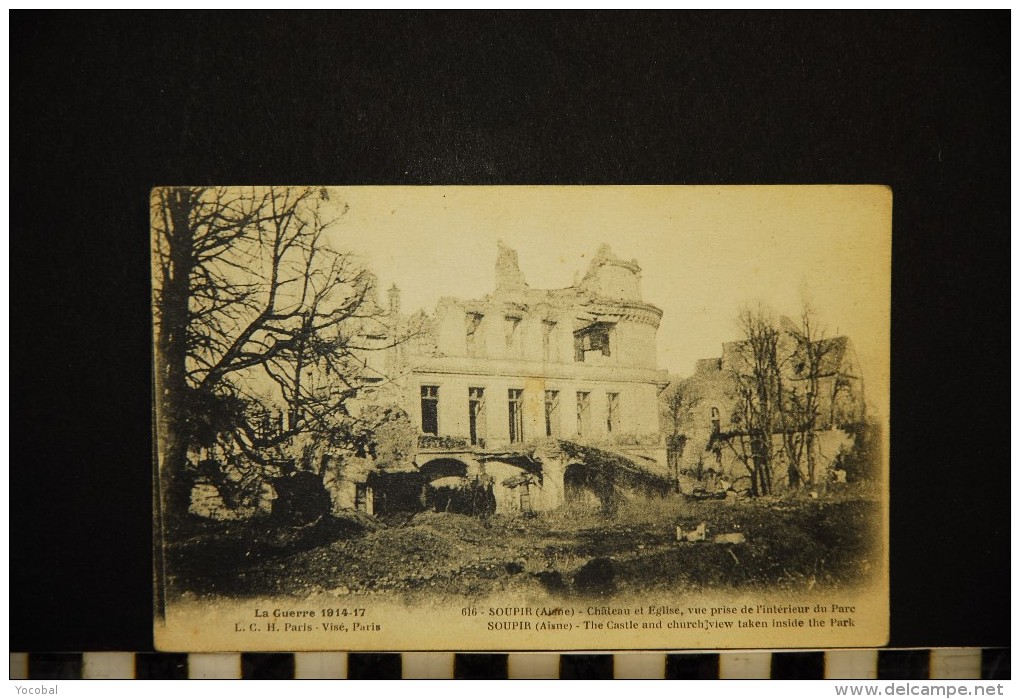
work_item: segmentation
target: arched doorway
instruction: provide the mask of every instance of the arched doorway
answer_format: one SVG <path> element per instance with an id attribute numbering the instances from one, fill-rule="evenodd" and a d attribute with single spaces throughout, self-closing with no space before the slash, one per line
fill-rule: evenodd
<path id="1" fill-rule="evenodd" d="M 568 506 L 594 509 L 606 506 L 607 495 L 606 490 L 607 485 L 598 471 L 582 463 L 572 463 L 567 466 L 564 472 L 564 498 Z"/>
<path id="2" fill-rule="evenodd" d="M 492 513 L 496 506 L 491 479 L 468 477 L 469 466 L 456 458 L 442 457 L 427 462 L 420 467 L 420 473 L 424 483 L 421 492 L 421 502 L 425 510 L 475 515 Z"/>
<path id="3" fill-rule="evenodd" d="M 468 465 L 462 461 L 452 458 L 442 457 L 431 460 L 420 466 L 419 470 L 426 482 L 430 482 L 444 478 L 457 477 L 465 478 L 468 470 Z"/>

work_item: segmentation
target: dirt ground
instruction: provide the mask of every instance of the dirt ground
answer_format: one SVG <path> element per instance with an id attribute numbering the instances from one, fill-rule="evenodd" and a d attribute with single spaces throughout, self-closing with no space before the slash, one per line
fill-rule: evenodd
<path id="1" fill-rule="evenodd" d="M 303 528 L 269 529 L 264 521 L 207 525 L 167 549 L 169 592 L 184 597 L 334 594 L 387 594 L 410 601 L 422 594 L 460 598 L 533 588 L 564 596 L 712 588 L 829 589 L 855 586 L 876 570 L 883 554 L 874 532 L 880 528 L 880 502 L 865 493 L 848 491 L 813 499 L 805 496 L 717 501 L 690 501 L 678 495 L 630 501 L 611 517 L 596 510 L 569 507 L 532 517 L 477 517 L 428 511 L 381 521 L 364 516 L 331 520 Z M 677 541 L 676 530 L 691 531 L 702 522 L 707 528 L 706 541 Z M 743 533 L 743 543 L 712 543 L 717 534 Z"/>

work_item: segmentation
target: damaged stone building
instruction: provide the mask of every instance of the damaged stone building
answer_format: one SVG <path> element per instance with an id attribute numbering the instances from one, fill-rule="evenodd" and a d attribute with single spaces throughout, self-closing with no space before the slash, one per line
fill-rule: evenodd
<path id="1" fill-rule="evenodd" d="M 740 396 L 737 375 L 747 363 L 745 342 L 723 342 L 721 356 L 697 361 L 694 374 L 683 381 L 686 391 L 697 400 L 683 420 L 682 431 L 686 438 L 681 449 L 668 455 L 671 477 L 679 479 L 681 491 L 686 492 L 704 483 L 711 490 L 720 479 L 730 483 L 749 474 L 738 450 L 732 447 L 735 440 L 719 438 L 740 434 Z M 852 446 L 853 440 L 844 427 L 860 423 L 865 417 L 864 385 L 861 370 L 852 341 L 845 336 L 817 340 L 816 353 L 820 358 L 814 381 L 818 391 L 814 399 L 816 418 L 813 446 L 822 479 L 839 454 Z M 780 320 L 782 342 L 779 354 L 790 359 L 783 364 L 786 390 L 803 396 L 809 389 L 808 368 L 792 340 L 798 329 L 785 317 Z M 779 486 L 785 481 L 789 464 L 780 433 L 773 436 L 773 450 L 777 457 L 775 467 Z"/>
<path id="2" fill-rule="evenodd" d="M 664 443 L 659 426 L 658 395 L 667 382 L 667 372 L 656 367 L 656 335 L 663 311 L 642 300 L 639 263 L 617 258 L 605 244 L 599 249 L 583 276 L 572 286 L 556 289 L 532 289 L 519 267 L 517 252 L 499 243 L 495 268 L 495 289 L 479 299 L 441 298 L 433 315 L 402 316 L 398 288 L 389 289 L 389 312 L 395 330 L 414 325 L 424 330 L 412 340 L 390 348 L 375 359 L 391 381 L 374 396 L 377 401 L 384 396 L 404 409 L 418 435 L 409 455 L 373 469 L 359 469 L 349 499 L 358 498 L 357 508 L 382 513 L 404 509 L 464 509 L 513 513 L 550 510 L 576 498 L 605 503 L 629 489 L 667 487 Z"/>
<path id="3" fill-rule="evenodd" d="M 426 510 L 513 514 L 546 511 L 577 501 L 608 510 L 635 492 L 715 490 L 721 481 L 733 483 L 748 473 L 739 453 L 721 436 L 740 432 L 734 422 L 739 396 L 734 374 L 741 361 L 742 343 L 724 343 L 720 357 L 698 361 L 694 375 L 681 381 L 699 399 L 678 422 L 663 419 L 664 396 L 671 379 L 657 365 L 656 338 L 663 310 L 643 300 L 638 261 L 620 259 L 604 244 L 570 287 L 537 289 L 527 283 L 514 250 L 500 243 L 497 247 L 493 291 L 477 299 L 441 297 L 433 313 L 403 314 L 399 288 L 392 286 L 383 305 L 372 295 L 370 317 L 355 329 L 362 352 L 351 358 L 359 385 L 345 405 L 348 415 L 365 427 L 364 435 L 347 434 L 327 447 L 313 437 L 293 438 L 278 465 L 230 475 L 251 480 L 252 502 L 244 507 L 222 505 L 226 500 L 207 479 L 193 490 L 193 511 L 206 517 L 233 518 L 269 513 L 284 487 L 305 478 L 309 487 L 296 493 L 326 490 L 334 514 L 352 511 L 381 515 Z M 852 440 L 841 427 L 864 418 L 863 382 L 853 345 L 847 337 L 830 338 L 817 378 L 817 435 L 813 442 L 823 473 Z M 351 388 L 346 377 L 309 368 L 305 381 L 314 393 L 329 397 Z M 803 370 L 794 360 L 787 364 L 787 385 L 807 384 Z M 266 428 L 283 430 L 285 417 L 281 409 Z M 782 452 L 777 443 L 777 473 L 783 474 Z"/>

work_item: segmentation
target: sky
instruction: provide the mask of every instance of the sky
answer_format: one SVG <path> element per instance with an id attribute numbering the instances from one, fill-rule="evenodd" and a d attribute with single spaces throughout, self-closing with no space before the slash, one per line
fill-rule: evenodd
<path id="1" fill-rule="evenodd" d="M 664 310 L 658 337 L 658 365 L 682 376 L 691 375 L 696 359 L 720 356 L 721 343 L 740 338 L 735 319 L 742 308 L 762 303 L 796 320 L 804 299 L 809 299 L 828 335 L 849 335 L 857 350 L 871 401 L 880 407 L 888 400 L 875 394 L 888 391 L 892 192 L 880 186 L 614 187 L 519 187 L 341 187 L 331 189 L 331 203 L 349 208 L 330 233 L 335 247 L 361 255 L 384 289 L 395 282 L 401 290 L 404 313 L 420 308 L 432 313 L 440 296 L 476 298 L 492 291 L 498 239 L 518 251 L 521 272 L 532 288 L 560 288 L 571 285 L 602 243 L 608 243 L 619 258 L 636 260 L 642 269 L 642 299 Z"/>

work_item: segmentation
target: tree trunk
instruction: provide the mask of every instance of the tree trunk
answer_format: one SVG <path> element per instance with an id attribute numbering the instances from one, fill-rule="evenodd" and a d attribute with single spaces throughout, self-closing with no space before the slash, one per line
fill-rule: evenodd
<path id="1" fill-rule="evenodd" d="M 814 449 L 815 437 L 814 425 L 811 425 L 805 436 L 805 444 L 807 467 L 807 484 L 812 487 L 816 482 L 816 462 Z"/>
<path id="2" fill-rule="evenodd" d="M 186 515 L 190 500 L 190 484 L 186 483 L 185 472 L 188 446 L 187 423 L 187 333 L 190 321 L 189 303 L 191 274 L 193 269 L 193 235 L 190 222 L 193 202 L 189 191 L 176 189 L 167 192 L 162 204 L 167 210 L 169 225 L 166 232 L 168 253 L 167 266 L 161 288 L 159 326 L 157 339 L 156 376 L 160 481 L 164 511 L 170 522 L 180 521 Z"/>

